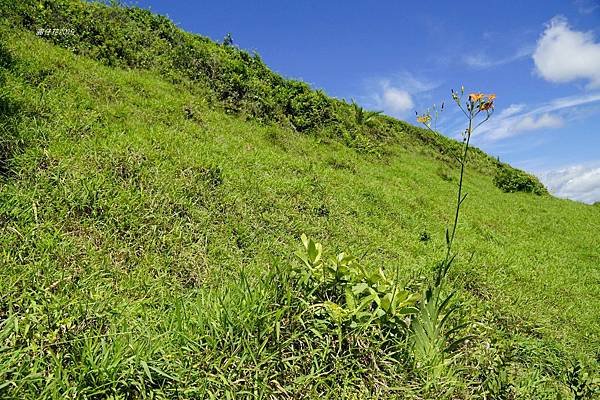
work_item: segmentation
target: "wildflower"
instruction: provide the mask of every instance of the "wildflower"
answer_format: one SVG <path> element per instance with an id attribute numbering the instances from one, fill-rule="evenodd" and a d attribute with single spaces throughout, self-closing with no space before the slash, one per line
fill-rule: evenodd
<path id="1" fill-rule="evenodd" d="M 481 93 L 471 93 L 469 96 L 469 100 L 474 103 L 475 102 L 479 101 L 479 100 L 483 99 L 484 95 Z"/>
<path id="2" fill-rule="evenodd" d="M 483 111 L 489 110 L 493 108 L 493 103 L 492 101 L 488 101 L 480 104 L 479 109 Z"/>
<path id="3" fill-rule="evenodd" d="M 493 104 L 496 97 L 496 95 L 494 94 L 489 94 L 488 96 L 487 94 L 485 101 L 484 101 L 479 105 L 479 109 L 482 111 L 486 111 L 492 109 L 494 105 L 495 104 Z"/>
<path id="4" fill-rule="evenodd" d="M 419 116 L 417 116 L 417 122 L 425 124 L 428 124 L 431 120 L 431 116 L 427 114 Z"/>

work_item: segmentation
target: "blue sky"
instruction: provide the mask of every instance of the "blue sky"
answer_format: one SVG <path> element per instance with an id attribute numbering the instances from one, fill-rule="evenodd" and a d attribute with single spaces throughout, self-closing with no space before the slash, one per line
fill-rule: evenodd
<path id="1" fill-rule="evenodd" d="M 556 195 L 590 203 L 600 200 L 600 0 L 564 0 L 460 2 L 338 1 L 307 0 L 303 1 L 174 1 L 140 0 L 133 3 L 167 16 L 184 29 L 219 41 L 230 32 L 235 44 L 250 51 L 257 51 L 272 69 L 287 77 L 303 80 L 335 97 L 354 99 L 365 106 L 414 123 L 414 113 L 445 100 L 449 105 L 450 89 L 464 85 L 467 91 L 480 91 L 497 94 L 495 115 L 473 138 L 474 144 L 500 159 L 538 175 Z M 459 134 L 462 121 L 457 111 L 447 107 L 437 127 L 445 134 L 454 137 Z"/>

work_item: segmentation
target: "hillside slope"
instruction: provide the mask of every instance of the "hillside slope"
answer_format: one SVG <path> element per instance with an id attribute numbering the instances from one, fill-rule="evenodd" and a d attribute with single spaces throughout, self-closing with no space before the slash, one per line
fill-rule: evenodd
<path id="1" fill-rule="evenodd" d="M 0 392 L 9 397 L 144 396 L 151 392 L 157 397 L 256 396 L 316 397 L 343 393 L 350 397 L 421 396 L 412 374 L 390 364 L 378 372 L 320 343 L 316 353 L 298 347 L 299 355 L 278 353 L 273 347 L 274 333 L 258 333 L 273 317 L 270 289 L 260 283 L 267 272 L 293 263 L 301 233 L 314 237 L 330 249 L 365 254 L 365 264 L 399 272 L 400 280 L 410 286 L 428 274 L 444 250 L 444 228 L 449 223 L 456 184 L 455 166 L 446 153 L 455 145 L 400 122 L 404 133 L 370 140 L 368 147 L 352 145 L 341 136 L 327 134 L 335 124 L 327 123 L 318 131 L 298 129 L 298 116 L 292 113 L 293 129 L 277 118 L 261 121 L 214 101 L 214 89 L 185 79 L 173 79 L 156 70 L 122 69 L 123 65 L 110 66 L 64 49 L 19 28 L 3 26 L 2 45 L 1 125 L 3 138 L 0 195 L 0 238 L 3 268 L 0 273 Z M 599 207 L 528 193 L 505 193 L 493 184 L 494 161 L 479 151 L 466 175 L 468 196 L 459 230 L 458 259 L 450 274 L 466 311 L 474 321 L 490 330 L 472 350 L 502 348 L 511 367 L 513 395 L 520 398 L 535 398 L 537 393 L 568 393 L 564 379 L 570 360 L 581 359 L 593 366 L 600 355 L 600 294 Z M 457 384 L 456 397 L 480 391 L 481 365 L 465 365 L 471 383 Z M 310 359 L 295 361 L 303 353 L 311 354 Z"/>

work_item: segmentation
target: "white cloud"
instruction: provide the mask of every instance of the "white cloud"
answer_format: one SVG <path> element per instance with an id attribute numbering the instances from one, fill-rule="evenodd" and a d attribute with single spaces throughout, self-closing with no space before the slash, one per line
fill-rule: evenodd
<path id="1" fill-rule="evenodd" d="M 600 92 L 598 93 L 594 93 L 583 95 L 578 95 L 566 97 L 559 98 L 555 99 L 548 103 L 542 106 L 537 109 L 541 112 L 549 112 L 558 110 L 577 106 L 595 102 L 600 101 Z"/>
<path id="2" fill-rule="evenodd" d="M 407 72 L 402 72 L 385 79 L 373 80 L 367 81 L 367 86 L 370 93 L 369 96 L 365 97 L 363 102 L 369 108 L 382 110 L 388 114 L 398 117 L 405 117 L 408 112 L 414 110 L 415 106 L 414 96 L 418 94 L 422 97 L 439 85 L 427 80 L 418 78 Z"/>
<path id="3" fill-rule="evenodd" d="M 392 76 L 391 79 L 388 79 L 381 81 L 384 84 L 388 83 L 393 83 L 393 85 L 400 87 L 412 94 L 422 93 L 433 90 L 440 85 L 436 83 L 416 76 L 410 73 L 406 72 L 401 72 Z"/>
<path id="4" fill-rule="evenodd" d="M 543 78 L 552 82 L 567 82 L 579 79 L 587 80 L 589 89 L 600 87 L 600 43 L 595 42 L 592 33 L 572 30 L 565 19 L 561 17 L 555 17 L 549 23 L 537 43 L 537 47 L 533 53 L 533 58 L 538 74 Z"/>
<path id="5" fill-rule="evenodd" d="M 519 113 L 523 111 L 526 107 L 526 105 L 522 104 L 511 104 L 510 106 L 505 109 L 500 113 L 499 118 L 505 118 Z"/>
<path id="6" fill-rule="evenodd" d="M 583 115 L 577 107 L 582 106 L 600 101 L 600 93 L 590 93 L 585 95 L 574 96 L 558 98 L 537 106 L 528 108 L 523 104 L 512 104 L 508 107 L 500 112 L 489 121 L 474 132 L 474 136 L 480 137 L 483 141 L 495 141 L 511 137 L 521 133 L 544 129 L 553 129 L 561 127 L 565 124 L 565 119 L 576 119 L 578 115 Z"/>
<path id="7" fill-rule="evenodd" d="M 473 68 L 480 69 L 484 69 L 494 65 L 494 62 L 486 55 L 482 53 L 478 53 L 480 54 L 468 55 L 464 56 L 463 61 L 469 66 Z"/>
<path id="8" fill-rule="evenodd" d="M 482 136 L 488 141 L 495 141 L 508 138 L 517 135 L 521 133 L 544 129 L 552 129 L 564 126 L 564 120 L 559 116 L 548 113 L 539 114 L 531 113 L 518 114 L 524 108 L 521 106 L 512 105 L 499 114 L 498 118 L 491 120 L 488 126 L 484 125 L 480 131 L 475 131 L 475 135 Z"/>
<path id="9" fill-rule="evenodd" d="M 600 4 L 597 4 L 595 0 L 575 0 L 575 4 L 577 5 L 579 13 L 586 15 L 591 14 L 600 8 Z"/>
<path id="10" fill-rule="evenodd" d="M 385 110 L 391 113 L 396 114 L 402 114 L 413 109 L 414 103 L 411 95 L 405 90 L 400 89 L 389 85 L 383 87 L 382 99 L 381 104 Z"/>
<path id="11" fill-rule="evenodd" d="M 541 179 L 548 188 L 550 192 L 558 197 L 567 198 L 580 201 L 591 204 L 600 200 L 600 163 L 596 163 L 591 165 L 575 165 L 539 174 Z"/>
<path id="12" fill-rule="evenodd" d="M 563 126 L 564 122 L 561 118 L 551 114 L 546 113 L 537 117 L 530 115 L 525 116 L 517 120 L 513 126 L 513 131 L 516 132 L 531 131 L 540 129 L 551 128 L 558 128 Z"/>
<path id="13" fill-rule="evenodd" d="M 485 69 L 498 66 L 507 64 L 529 56 L 532 52 L 532 48 L 522 48 L 512 55 L 507 57 L 494 59 L 485 53 L 480 53 L 467 55 L 463 57 L 463 62 L 468 66 L 475 69 Z"/>

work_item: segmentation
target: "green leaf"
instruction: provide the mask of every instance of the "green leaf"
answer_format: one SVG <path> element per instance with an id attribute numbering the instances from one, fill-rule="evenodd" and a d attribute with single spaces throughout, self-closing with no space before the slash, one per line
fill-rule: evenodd
<path id="1" fill-rule="evenodd" d="M 307 237 L 304 233 L 301 236 L 301 238 L 302 242 L 306 249 L 307 248 L 308 248 L 309 239 Z"/>
<path id="2" fill-rule="evenodd" d="M 403 305 L 409 297 L 409 292 L 405 290 L 396 290 L 394 291 L 393 302 L 393 306 L 394 308 L 398 308 L 398 306 Z"/>
<path id="3" fill-rule="evenodd" d="M 337 259 L 338 263 L 345 265 L 346 265 L 355 259 L 354 258 L 354 257 L 350 255 L 343 252 L 339 254 L 338 253 Z"/>
<path id="4" fill-rule="evenodd" d="M 356 303 L 353 291 L 349 286 L 345 286 L 345 295 L 346 305 L 349 310 L 354 311 L 356 307 Z"/>
<path id="5" fill-rule="evenodd" d="M 368 297 L 370 298 L 378 305 L 376 306 L 381 306 L 381 300 L 378 294 L 379 293 L 377 293 L 371 289 L 372 294 Z"/>
<path id="6" fill-rule="evenodd" d="M 449 294 L 439 307 L 439 311 L 442 312 L 446 307 L 454 296 L 456 292 L 457 291 L 454 291 Z"/>
<path id="7" fill-rule="evenodd" d="M 160 375 L 174 381 L 179 382 L 180 380 L 180 379 L 174 376 L 170 375 L 158 368 L 150 365 L 149 368 Z"/>
<path id="8" fill-rule="evenodd" d="M 399 315 L 408 315 L 417 314 L 419 311 L 419 309 L 415 307 L 403 307 L 396 313 Z"/>
<path id="9" fill-rule="evenodd" d="M 369 286 L 365 283 L 359 283 L 353 286 L 352 287 L 352 291 L 354 294 L 355 295 L 359 295 L 369 288 Z"/>
<path id="10" fill-rule="evenodd" d="M 310 264 L 306 254 L 299 251 L 297 253 L 296 251 L 296 256 L 301 260 L 308 266 L 310 266 Z"/>
<path id="11" fill-rule="evenodd" d="M 356 310 L 359 311 L 361 311 L 367 308 L 370 308 L 371 304 L 372 304 L 373 300 L 372 296 L 367 296 L 363 298 L 360 303 Z"/>
<path id="12" fill-rule="evenodd" d="M 145 361 L 141 360 L 140 363 L 150 382 L 154 383 L 152 377 L 152 376 L 147 363 Z"/>
<path id="13" fill-rule="evenodd" d="M 392 314 L 394 314 L 393 306 L 392 302 L 393 298 L 391 293 L 386 293 L 381 300 L 380 307 L 386 312 Z"/>
<path id="14" fill-rule="evenodd" d="M 316 247 L 315 243 L 312 239 L 310 240 L 309 240 L 307 249 L 308 255 L 309 260 L 314 264 L 316 260 L 318 253 L 318 251 Z"/>

